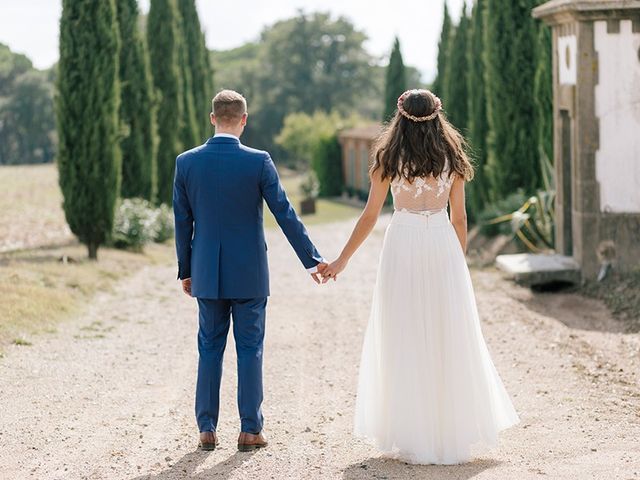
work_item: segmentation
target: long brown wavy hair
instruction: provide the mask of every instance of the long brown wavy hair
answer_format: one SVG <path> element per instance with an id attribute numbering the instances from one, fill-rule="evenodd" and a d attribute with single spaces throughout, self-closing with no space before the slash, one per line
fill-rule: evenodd
<path id="1" fill-rule="evenodd" d="M 473 167 L 467 153 L 467 145 L 463 136 L 446 118 L 443 112 L 438 113 L 434 119 L 420 122 L 407 118 L 398 109 L 386 126 L 374 145 L 374 161 L 371 172 L 381 169 L 382 178 L 393 180 L 397 177 L 404 177 L 411 183 L 416 177 L 440 176 L 445 170 L 447 158 L 449 161 L 448 176 L 456 173 L 467 181 L 473 179 Z M 405 95 L 401 104 L 402 108 L 410 117 L 426 117 L 435 113 L 437 106 L 437 97 L 427 90 L 412 90 Z"/>

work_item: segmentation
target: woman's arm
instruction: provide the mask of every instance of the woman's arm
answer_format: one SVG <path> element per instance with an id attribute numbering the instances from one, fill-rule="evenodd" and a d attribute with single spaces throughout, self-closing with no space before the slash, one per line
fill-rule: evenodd
<path id="1" fill-rule="evenodd" d="M 465 204 L 465 195 L 464 186 L 465 182 L 463 178 L 456 174 L 456 176 L 452 186 L 449 199 L 450 205 L 451 222 L 455 230 L 464 253 L 466 254 L 467 242 L 467 218 Z"/>
<path id="2" fill-rule="evenodd" d="M 385 201 L 388 193 L 390 181 L 389 179 L 382 179 L 380 168 L 372 173 L 370 191 L 367 203 L 349 239 L 338 258 L 332 263 L 322 272 L 323 278 L 323 283 L 325 283 L 331 278 L 336 279 L 338 274 L 343 271 L 351 257 L 357 250 L 372 231 L 376 223 Z"/>

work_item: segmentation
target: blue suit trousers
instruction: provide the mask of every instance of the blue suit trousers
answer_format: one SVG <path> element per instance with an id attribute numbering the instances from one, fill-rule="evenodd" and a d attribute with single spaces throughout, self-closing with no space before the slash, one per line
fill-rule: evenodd
<path id="1" fill-rule="evenodd" d="M 262 366 L 267 297 L 252 299 L 212 299 L 198 298 L 199 312 L 199 326 L 198 341 L 199 359 L 195 407 L 198 426 L 201 432 L 216 431 L 218 420 L 220 400 L 220 389 L 223 367 L 223 359 L 230 323 L 233 318 L 233 332 L 236 345 L 238 380 L 237 400 L 241 423 L 241 431 L 256 434 L 262 430 L 264 420 L 261 408 L 263 397 Z"/>

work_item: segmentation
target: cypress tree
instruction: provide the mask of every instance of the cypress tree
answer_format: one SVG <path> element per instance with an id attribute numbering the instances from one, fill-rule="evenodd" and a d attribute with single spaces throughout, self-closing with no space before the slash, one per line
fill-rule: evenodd
<path id="1" fill-rule="evenodd" d="M 406 72 L 402 57 L 399 40 L 396 36 L 386 72 L 385 93 L 385 109 L 383 115 L 383 120 L 389 120 L 397 108 L 397 99 L 406 89 Z"/>
<path id="2" fill-rule="evenodd" d="M 551 29 L 545 25 L 539 25 L 538 38 L 536 51 L 537 57 L 534 90 L 536 113 L 537 136 L 539 148 L 546 154 L 547 158 L 553 160 L 553 106 L 552 63 L 551 54 L 552 46 Z"/>
<path id="3" fill-rule="evenodd" d="M 178 31 L 177 41 L 178 47 L 178 59 L 179 69 L 182 79 L 182 87 L 181 91 L 183 107 L 183 128 L 180 136 L 184 148 L 189 149 L 201 143 L 200 141 L 198 124 L 195 111 L 195 103 L 193 95 L 193 83 L 191 71 L 189 67 L 187 47 L 184 36 L 183 24 L 179 11 L 177 11 Z"/>
<path id="4" fill-rule="evenodd" d="M 182 0 L 178 3 L 181 15 L 183 34 L 185 43 L 187 58 L 186 57 L 187 69 L 191 78 L 191 89 L 194 106 L 194 113 L 195 129 L 197 133 L 197 138 L 201 141 L 211 133 L 211 127 L 208 119 L 210 111 L 210 101 L 213 96 L 213 80 L 209 53 L 201 27 L 196 6 L 195 0 Z"/>
<path id="5" fill-rule="evenodd" d="M 119 71 L 119 39 L 115 4 L 114 0 L 64 0 L 60 27 L 60 52 L 57 81 L 56 114 L 59 143 L 58 158 L 59 180 L 64 199 L 63 204 L 66 218 L 72 232 L 87 246 L 90 259 L 97 259 L 98 248 L 107 240 L 112 230 L 115 205 L 120 190 L 121 158 L 119 144 Z"/>
<path id="6" fill-rule="evenodd" d="M 183 150 L 182 135 L 184 128 L 183 86 L 182 77 L 179 69 L 180 53 L 180 30 L 178 24 L 179 14 L 174 0 L 151 0 L 147 24 L 147 34 L 150 60 L 154 84 L 160 98 L 157 116 L 159 142 L 157 158 L 158 202 L 172 204 L 173 180 L 176 156 Z"/>
<path id="7" fill-rule="evenodd" d="M 485 77 L 487 97 L 487 116 L 489 125 L 487 166 L 486 171 L 491 187 L 490 194 L 492 200 L 503 198 L 520 187 L 529 193 L 535 191 L 539 185 L 539 169 L 537 137 L 535 129 L 535 112 L 534 81 L 536 65 L 535 49 L 537 33 L 536 23 L 531 15 L 532 8 L 538 3 L 534 0 L 515 2 L 508 0 L 487 0 L 484 19 L 485 51 Z"/>
<path id="8" fill-rule="evenodd" d="M 468 75 L 467 47 L 469 24 L 469 18 L 467 17 L 466 4 L 463 4 L 463 8 L 460 19 L 459 25 L 452 31 L 449 46 L 448 60 L 446 66 L 445 82 L 442 87 L 444 96 L 446 99 L 445 110 L 450 121 L 461 131 L 466 132 L 468 121 L 468 85 L 467 81 Z"/>
<path id="9" fill-rule="evenodd" d="M 444 7 L 443 22 L 441 31 L 441 35 L 438 46 L 437 67 L 437 75 L 432 86 L 432 91 L 446 101 L 443 91 L 444 85 L 446 85 L 446 66 L 448 59 L 450 37 L 451 35 L 452 25 L 451 18 L 449 14 L 447 2 L 445 0 Z"/>
<path id="10" fill-rule="evenodd" d="M 154 202 L 157 188 L 156 141 L 156 132 L 154 91 L 149 62 L 144 41 L 138 27 L 138 9 L 136 0 L 116 0 L 121 41 L 120 66 L 121 100 L 120 113 L 120 123 L 126 126 L 127 134 L 121 142 L 122 158 L 122 189 L 121 194 L 123 198 L 141 197 Z"/>
<path id="11" fill-rule="evenodd" d="M 487 188 L 484 170 L 486 163 L 486 139 L 488 132 L 488 128 L 486 112 L 486 98 L 484 76 L 483 52 L 484 48 L 483 19 L 486 0 L 476 0 L 472 12 L 467 52 L 468 52 L 468 126 L 468 140 L 472 150 L 475 166 L 475 174 L 474 179 L 469 186 L 469 198 L 470 212 L 476 215 L 484 206 L 487 199 Z"/>

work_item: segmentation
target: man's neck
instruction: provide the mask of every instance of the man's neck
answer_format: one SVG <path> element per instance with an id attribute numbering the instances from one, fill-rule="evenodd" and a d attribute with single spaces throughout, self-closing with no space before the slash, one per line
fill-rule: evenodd
<path id="1" fill-rule="evenodd" d="M 224 129 L 216 129 L 215 131 L 215 135 L 230 135 L 234 137 L 239 138 L 240 135 L 239 134 L 237 131 L 233 131 Z"/>

